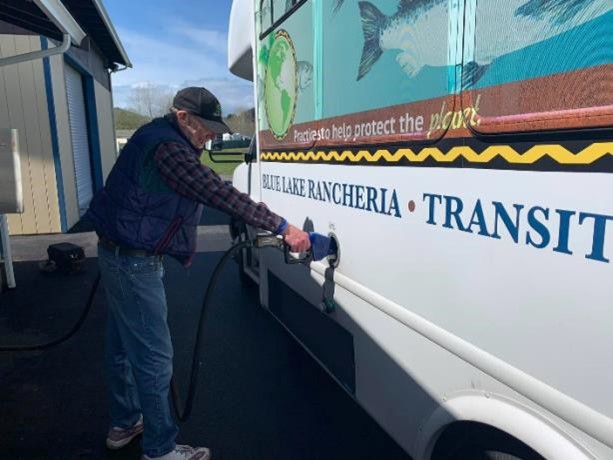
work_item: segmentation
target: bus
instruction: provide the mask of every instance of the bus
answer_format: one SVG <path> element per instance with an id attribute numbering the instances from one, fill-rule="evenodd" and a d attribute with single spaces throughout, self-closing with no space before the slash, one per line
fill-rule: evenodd
<path id="1" fill-rule="evenodd" d="M 257 133 L 249 161 L 236 169 L 233 184 L 302 228 L 333 236 L 340 246 L 337 259 L 290 266 L 274 248 L 242 255 L 241 276 L 257 283 L 261 303 L 412 458 L 480 458 L 488 452 L 498 458 L 612 459 L 613 449 L 613 4 L 608 0 L 235 0 L 231 11 L 228 50 L 228 67 L 235 75 L 253 82 Z M 250 237 L 256 230 L 243 227 L 237 229 Z"/>

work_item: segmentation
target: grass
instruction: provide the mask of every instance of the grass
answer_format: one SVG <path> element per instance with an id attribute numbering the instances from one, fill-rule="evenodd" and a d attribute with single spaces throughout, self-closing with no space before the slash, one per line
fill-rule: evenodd
<path id="1" fill-rule="evenodd" d="M 217 163 L 212 160 L 208 151 L 204 150 L 200 158 L 201 163 L 209 167 L 220 175 L 231 176 L 236 167 L 243 162 L 243 154 L 247 152 L 248 148 L 238 148 L 234 149 L 230 149 L 222 150 L 213 154 L 216 160 L 235 161 L 232 163 Z M 239 153 L 240 154 L 234 155 L 223 156 L 224 153 L 231 153 Z"/>

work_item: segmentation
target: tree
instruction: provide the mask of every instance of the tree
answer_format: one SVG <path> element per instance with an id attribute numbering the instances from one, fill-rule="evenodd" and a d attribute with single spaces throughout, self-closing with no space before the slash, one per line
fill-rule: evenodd
<path id="1" fill-rule="evenodd" d="M 172 91 L 165 87 L 151 83 L 146 83 L 133 88 L 128 100 L 133 110 L 149 118 L 153 118 L 164 115 L 172 105 L 174 94 Z"/>
<path id="2" fill-rule="evenodd" d="M 255 109 L 250 109 L 239 112 L 238 111 L 230 116 L 226 117 L 225 121 L 232 130 L 234 132 L 250 137 L 254 136 L 255 126 Z"/>

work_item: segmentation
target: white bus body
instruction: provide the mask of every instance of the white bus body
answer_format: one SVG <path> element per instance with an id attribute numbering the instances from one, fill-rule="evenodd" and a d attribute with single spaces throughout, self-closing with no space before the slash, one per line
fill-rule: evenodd
<path id="1" fill-rule="evenodd" d="M 341 263 L 332 269 L 326 261 L 288 268 L 279 252 L 269 249 L 245 258 L 245 273 L 258 282 L 261 302 L 357 401 L 414 459 L 429 458 L 447 427 L 473 422 L 499 429 L 549 459 L 613 459 L 613 194 L 613 12 L 608 0 L 577 2 L 559 0 L 540 7 L 528 0 L 492 2 L 379 0 L 368 2 L 335 0 L 234 0 L 230 22 L 229 67 L 237 76 L 253 80 L 257 119 L 257 161 L 237 167 L 233 184 L 298 226 L 338 237 Z M 503 39 L 480 43 L 497 29 Z M 554 52 L 564 44 L 565 63 Z M 429 51 L 438 29 L 442 40 Z M 355 66 L 344 62 L 356 55 Z M 336 307 L 327 314 L 323 305 Z"/>

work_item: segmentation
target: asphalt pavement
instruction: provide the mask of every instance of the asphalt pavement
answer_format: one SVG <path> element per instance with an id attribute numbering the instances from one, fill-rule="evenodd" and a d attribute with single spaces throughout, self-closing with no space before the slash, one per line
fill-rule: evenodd
<path id="1" fill-rule="evenodd" d="M 178 442 L 211 447 L 214 459 L 292 460 L 335 459 L 407 459 L 406 454 L 321 368 L 258 303 L 257 292 L 240 284 L 234 263 L 230 265 L 223 276 L 206 325 L 202 367 L 193 413 L 189 421 L 181 425 Z M 103 350 L 106 307 L 102 289 L 97 290 L 92 311 L 79 332 L 69 341 L 49 351 L 32 353 L 0 353 L 0 459 L 137 459 L 140 455 L 139 439 L 120 452 L 109 452 L 103 444 L 109 421 L 104 377 Z M 15 239 L 20 257 L 15 265 L 18 289 L 0 294 L 0 345 L 38 342 L 57 337 L 71 326 L 80 313 L 97 271 L 93 248 L 95 235 L 74 235 Z M 199 251 L 192 267 L 186 270 L 170 259 L 165 262 L 170 327 L 175 348 L 175 374 L 185 391 L 197 321 L 204 288 L 214 266 L 230 243 L 222 217 L 209 212 L 209 226 L 201 229 Z M 49 241 L 72 239 L 88 247 L 87 271 L 82 275 L 42 274 L 37 266 Z"/>

